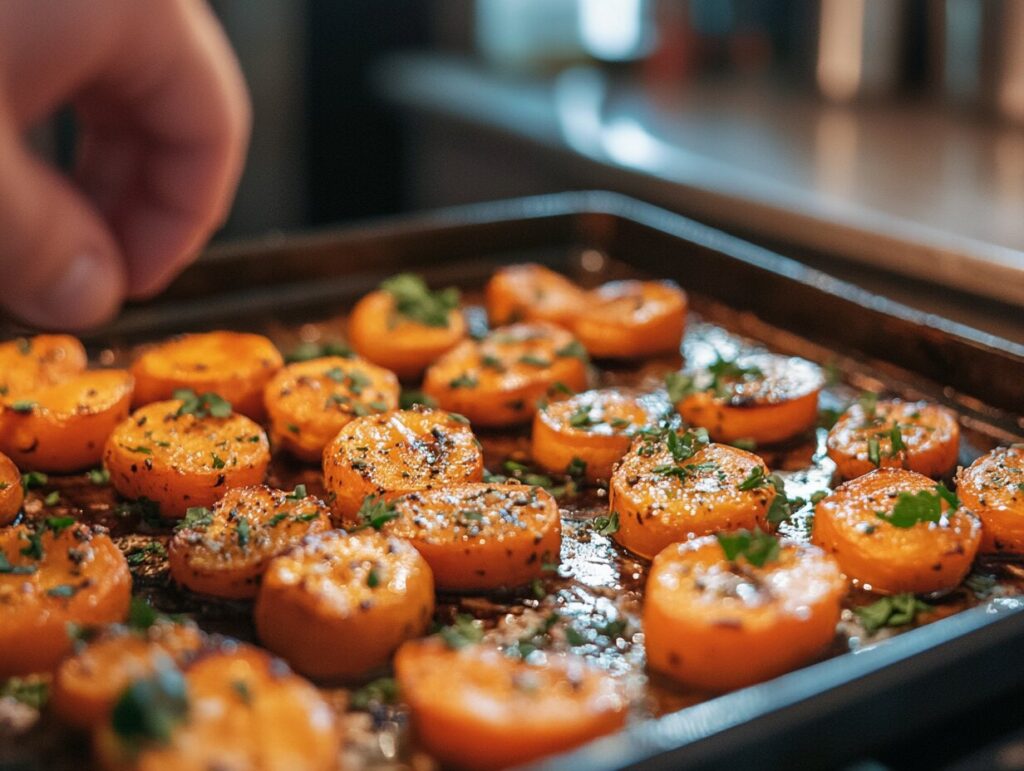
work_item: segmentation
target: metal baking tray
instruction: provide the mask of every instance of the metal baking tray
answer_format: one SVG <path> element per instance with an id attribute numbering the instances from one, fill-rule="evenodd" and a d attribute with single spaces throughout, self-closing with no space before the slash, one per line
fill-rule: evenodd
<path id="1" fill-rule="evenodd" d="M 893 303 L 780 256 L 661 209 L 614 194 L 585 191 L 455 208 L 358 227 L 215 246 L 156 301 L 129 307 L 116 322 L 84 339 L 99 360 L 114 361 L 134 344 L 192 329 L 226 328 L 276 330 L 278 338 L 302 339 L 304 324 L 323 322 L 392 273 L 414 269 L 435 285 L 455 284 L 471 292 L 480 288 L 498 264 L 536 260 L 594 282 L 631 272 L 676 280 L 690 292 L 693 309 L 705 320 L 776 350 L 802 355 L 840 370 L 851 386 L 882 388 L 909 397 L 926 397 L 954 406 L 970 439 L 964 460 L 988 446 L 1024 439 L 1024 347 Z M 657 718 L 634 721 L 627 730 L 536 766 L 550 769 L 804 767 L 832 765 L 856 757 L 904 733 L 1024 685 L 1024 598 L 1000 597 L 876 644 L 866 645 L 763 684 L 720 696 Z"/>

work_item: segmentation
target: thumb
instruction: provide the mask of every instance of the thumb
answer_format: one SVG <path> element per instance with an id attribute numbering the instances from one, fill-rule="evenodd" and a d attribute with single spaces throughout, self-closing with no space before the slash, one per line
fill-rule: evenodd
<path id="1" fill-rule="evenodd" d="M 0 115 L 0 306 L 29 324 L 54 328 L 79 329 L 94 326 L 110 319 L 118 310 L 126 290 L 126 272 L 117 242 L 90 203 L 63 177 L 31 153 L 10 121 Z"/>

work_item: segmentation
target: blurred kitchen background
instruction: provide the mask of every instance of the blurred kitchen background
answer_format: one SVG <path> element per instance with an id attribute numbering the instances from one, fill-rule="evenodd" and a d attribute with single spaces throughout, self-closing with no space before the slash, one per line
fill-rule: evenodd
<path id="1" fill-rule="evenodd" d="M 415 210 L 513 196 L 595 188 L 616 190 L 705 221 L 890 295 L 1021 340 L 1024 298 L 1024 0 L 212 0 L 246 71 L 256 112 L 249 164 L 224 238 L 330 224 Z"/>

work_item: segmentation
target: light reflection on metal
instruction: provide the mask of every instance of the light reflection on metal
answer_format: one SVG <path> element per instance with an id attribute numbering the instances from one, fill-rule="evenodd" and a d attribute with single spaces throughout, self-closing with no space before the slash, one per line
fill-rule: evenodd
<path id="1" fill-rule="evenodd" d="M 648 3 L 644 0 L 578 0 L 579 31 L 582 44 L 586 52 L 598 59 L 609 61 L 622 61 L 635 59 L 642 55 L 648 46 Z"/>

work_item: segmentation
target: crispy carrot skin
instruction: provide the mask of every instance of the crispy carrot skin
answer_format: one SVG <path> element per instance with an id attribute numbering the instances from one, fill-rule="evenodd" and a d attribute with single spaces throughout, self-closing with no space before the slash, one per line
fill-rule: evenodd
<path id="1" fill-rule="evenodd" d="M 71 650 L 72 642 L 67 632 L 67 624 L 91 625 L 123 621 L 128 609 L 131 590 L 131 576 L 124 555 L 105 533 L 80 524 L 47 526 L 41 523 L 0 529 L 0 550 L 7 568 L 0 575 L 0 678 L 50 670 Z"/>
<path id="2" fill-rule="evenodd" d="M 397 409 L 400 389 L 396 376 L 391 372 L 366 361 L 335 356 L 315 359 L 286 366 L 271 379 L 265 390 L 265 402 L 270 421 L 270 434 L 275 447 L 283 447 L 300 459 L 309 462 L 319 461 L 325 447 L 349 421 L 358 416 Z"/>
<path id="3" fill-rule="evenodd" d="M 818 413 L 818 398 L 824 383 L 824 375 L 818 366 L 804 359 L 773 354 L 753 354 L 736 359 L 734 372 L 720 374 L 715 381 L 703 370 L 693 373 L 695 390 L 677 403 L 677 409 L 684 420 L 691 425 L 706 428 L 713 440 L 728 443 L 751 440 L 758 444 L 770 444 L 784 441 L 814 428 Z"/>
<path id="4" fill-rule="evenodd" d="M 267 382 L 283 364 L 283 357 L 270 340 L 260 335 L 223 331 L 184 335 L 157 345 L 144 352 L 131 366 L 136 382 L 133 404 L 136 408 L 157 401 L 171 399 L 177 389 L 189 389 L 200 395 L 209 392 L 215 393 L 230 402 L 234 410 L 255 420 L 263 420 L 265 416 L 263 394 Z"/>
<path id="5" fill-rule="evenodd" d="M 306 538 L 300 546 L 272 561 L 261 584 L 254 613 L 258 637 L 267 648 L 285 658 L 297 671 L 312 677 L 330 679 L 352 679 L 385 664 L 401 642 L 424 633 L 430 622 L 434 607 L 434 585 L 429 565 L 409 543 L 368 530 L 351 534 L 336 530 Z"/>
<path id="6" fill-rule="evenodd" d="M 347 424 L 324 450 L 323 463 L 325 486 L 334 497 L 331 506 L 338 522 L 356 522 L 359 508 L 367 496 L 426 489 L 453 484 L 479 481 L 483 474 L 483 459 L 479 444 L 465 421 L 445 412 L 417 406 L 410 410 L 395 411 L 356 419 Z"/>
<path id="7" fill-rule="evenodd" d="M 74 472 L 97 465 L 101 459 L 104 443 L 116 426 L 129 415 L 134 378 L 125 370 L 95 370 L 70 376 L 57 384 L 41 387 L 34 391 L 31 402 L 5 406 L 0 413 L 0 450 L 6 453 L 24 469 L 58 473 Z"/>
<path id="8" fill-rule="evenodd" d="M 535 322 L 497 328 L 481 341 L 467 340 L 436 361 L 426 372 L 423 389 L 443 408 L 466 416 L 475 425 L 494 427 L 506 426 L 527 421 L 535 414 L 538 401 L 562 390 L 578 391 L 586 388 L 587 378 L 585 352 L 568 331 L 548 323 Z"/>
<path id="9" fill-rule="evenodd" d="M 14 520 L 21 508 L 24 496 L 20 471 L 11 459 L 0 453 L 0 525 L 5 525 Z"/>
<path id="10" fill-rule="evenodd" d="M 574 332 L 592 356 L 599 358 L 631 359 L 679 353 L 685 327 L 688 299 L 686 293 L 671 281 L 635 281 L 610 281 L 588 295 L 585 307 L 578 316 L 573 327 Z"/>
<path id="11" fill-rule="evenodd" d="M 862 403 L 854 404 L 842 415 L 830 431 L 827 440 L 828 456 L 836 463 L 839 477 L 851 480 L 878 467 L 905 468 L 933 478 L 941 478 L 955 466 L 958 454 L 960 433 L 956 415 L 948 408 L 926 402 L 906 402 L 899 400 L 881 400 L 867 411 Z M 894 429 L 898 429 L 898 438 L 905 446 L 902 450 L 893 446 Z M 872 444 L 877 446 L 877 459 L 873 459 Z"/>
<path id="12" fill-rule="evenodd" d="M 490 322 L 494 327 L 525 321 L 545 321 L 569 328 L 586 306 L 587 297 L 586 292 L 566 277 L 539 264 L 528 263 L 499 268 L 493 275 L 485 288 L 486 302 Z"/>
<path id="13" fill-rule="evenodd" d="M 270 457 L 268 441 L 262 429 L 249 418 L 236 414 L 221 419 L 208 414 L 182 413 L 184 403 L 180 399 L 149 404 L 139 409 L 117 426 L 106 442 L 104 453 L 104 464 L 111 474 L 111 483 L 120 495 L 133 499 L 145 498 L 157 503 L 163 517 L 183 517 L 188 507 L 209 507 L 230 488 L 262 484 Z"/>
<path id="14" fill-rule="evenodd" d="M 643 394 L 622 389 L 609 388 L 588 391 L 551 403 L 536 412 L 533 423 L 531 455 L 547 471 L 562 473 L 579 461 L 585 463 L 585 478 L 593 482 L 610 479 L 615 464 L 628 452 L 634 434 L 639 430 L 657 423 L 671 407 L 661 395 Z"/>
<path id="15" fill-rule="evenodd" d="M 614 539 L 627 549 L 643 557 L 652 558 L 671 543 L 723 530 L 765 528 L 768 509 L 777 492 L 767 481 L 768 469 L 757 455 L 735 448 L 711 443 L 683 462 L 675 461 L 664 439 L 639 436 L 612 476 L 609 492 L 609 510 L 618 513 L 620 525 Z M 739 486 L 758 469 L 764 482 L 746 491 Z"/>
<path id="16" fill-rule="evenodd" d="M 961 468 L 957 475 L 957 493 L 964 506 L 979 516 L 983 524 L 980 550 L 985 553 L 1004 554 L 1024 554 L 1024 446 L 1014 446 L 997 448 L 979 458 L 967 468 Z"/>
<path id="17" fill-rule="evenodd" d="M 312 495 L 297 498 L 292 494 L 259 485 L 228 490 L 212 508 L 208 520 L 176 532 L 169 544 L 168 555 L 171 575 L 178 583 L 195 592 L 232 599 L 255 598 L 260 580 L 270 560 L 296 544 L 306 535 L 325 531 L 331 528 L 329 509 Z"/>
<path id="18" fill-rule="evenodd" d="M 174 726 L 166 743 L 151 740 L 136 746 L 124 740 L 109 723 L 94 733 L 94 747 L 100 766 L 106 769 L 134 769 L 138 771 L 209 771 L 213 769 L 332 771 L 338 768 L 341 737 L 337 720 L 328 703 L 312 684 L 294 674 L 280 661 L 251 646 L 226 641 L 221 652 L 210 653 L 189 666 L 183 673 L 187 708 L 183 721 Z"/>
<path id="19" fill-rule="evenodd" d="M 404 494 L 391 500 L 398 517 L 384 525 L 383 532 L 409 541 L 423 556 L 431 568 L 437 588 L 443 591 L 487 591 L 522 586 L 554 569 L 559 559 L 561 539 L 561 521 L 556 501 L 544 489 L 516 484 L 478 484 L 459 485 Z"/>
<path id="20" fill-rule="evenodd" d="M 0 404 L 8 404 L 33 397 L 38 389 L 57 384 L 84 371 L 87 365 L 86 351 L 79 339 L 66 335 L 39 335 L 31 338 L 23 338 L 0 343 Z"/>
<path id="21" fill-rule="evenodd" d="M 354 349 L 364 358 L 395 373 L 402 378 L 417 378 L 438 357 L 458 344 L 467 335 L 467 326 L 460 310 L 455 309 L 448 314 L 446 326 L 429 326 L 396 314 L 393 296 L 383 291 L 374 291 L 362 298 L 354 307 L 348 320 L 348 337 Z"/>
<path id="22" fill-rule="evenodd" d="M 833 639 L 847 585 L 836 562 L 815 546 L 784 542 L 777 559 L 757 568 L 739 556 L 739 562 L 729 562 L 716 538 L 710 536 L 669 546 L 654 559 L 646 588 L 643 622 L 649 666 L 691 687 L 707 691 L 728 691 L 774 677 L 815 659 Z"/>
<path id="23" fill-rule="evenodd" d="M 395 657 L 395 672 L 403 698 L 410 706 L 412 725 L 419 743 L 447 767 L 458 769 L 500 769 L 527 763 L 545 756 L 562 752 L 623 727 L 626 717 L 626 702 L 613 678 L 572 657 L 548 654 L 544 664 L 536 665 L 513 659 L 496 649 L 478 645 L 452 650 L 434 638 L 404 644 Z"/>
<path id="24" fill-rule="evenodd" d="M 901 493 L 915 494 L 935 491 L 935 482 L 916 472 L 884 467 L 846 482 L 816 505 L 812 541 L 835 557 L 846 574 L 867 589 L 883 594 L 926 593 L 953 588 L 960 583 L 969 571 L 980 544 L 982 532 L 981 524 L 975 515 L 964 508 L 951 512 L 947 503 L 942 501 L 943 516 L 939 522 L 920 521 L 908 527 L 898 527 L 879 515 L 891 516 Z"/>

